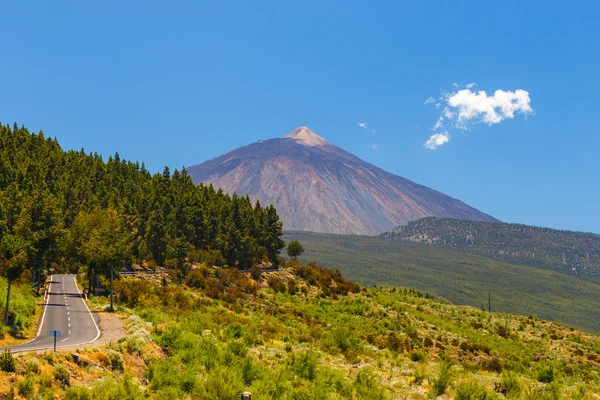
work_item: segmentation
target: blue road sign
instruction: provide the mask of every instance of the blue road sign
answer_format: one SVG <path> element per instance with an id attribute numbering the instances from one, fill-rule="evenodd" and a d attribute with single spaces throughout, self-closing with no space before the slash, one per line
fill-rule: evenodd
<path id="1" fill-rule="evenodd" d="M 50 336 L 53 337 L 54 337 L 54 350 L 56 353 L 56 347 L 57 337 L 60 337 L 61 332 L 57 330 L 54 330 L 50 331 Z"/>

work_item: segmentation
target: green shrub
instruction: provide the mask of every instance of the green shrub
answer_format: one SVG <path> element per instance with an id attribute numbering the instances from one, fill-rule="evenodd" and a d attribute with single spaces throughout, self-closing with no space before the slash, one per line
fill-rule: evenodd
<path id="1" fill-rule="evenodd" d="M 432 379 L 431 380 L 431 394 L 434 396 L 440 396 L 445 392 L 449 385 L 451 377 L 451 365 L 448 361 L 444 361 L 440 364 L 438 376 Z"/>
<path id="2" fill-rule="evenodd" d="M 17 392 L 22 396 L 26 398 L 30 398 L 33 396 L 34 392 L 35 385 L 33 379 L 28 376 L 18 382 L 17 385 Z"/>
<path id="3" fill-rule="evenodd" d="M 507 373 L 505 372 L 502 377 L 501 384 L 502 388 L 506 391 L 506 397 L 513 396 L 517 396 L 521 393 L 522 389 L 522 385 L 518 377 L 511 373 Z"/>
<path id="4" fill-rule="evenodd" d="M 250 274 L 253 280 L 254 279 L 256 281 L 260 281 L 263 273 L 261 268 L 256 265 L 250 269 Z"/>
<path id="5" fill-rule="evenodd" d="M 488 371 L 492 372 L 501 373 L 503 369 L 502 361 L 495 357 L 491 357 L 493 358 L 481 360 L 480 365 L 482 369 Z"/>
<path id="6" fill-rule="evenodd" d="M 261 370 L 257 364 L 250 358 L 246 356 L 243 360 L 240 365 L 240 369 L 243 381 L 246 386 L 250 386 L 256 380 L 260 377 Z"/>
<path id="7" fill-rule="evenodd" d="M 15 372 L 15 363 L 14 358 L 10 349 L 8 348 L 4 350 L 4 351 L 0 356 L 0 368 L 2 371 L 9 372 Z"/>
<path id="8" fill-rule="evenodd" d="M 411 361 L 416 362 L 420 362 L 424 361 L 426 357 L 425 356 L 422 352 L 415 350 L 410 353 L 410 357 Z"/>
<path id="9" fill-rule="evenodd" d="M 467 382 L 461 382 L 456 386 L 454 400 L 490 400 L 496 398 L 493 394 L 489 393 L 482 385 L 476 382 L 471 381 Z"/>
<path id="10" fill-rule="evenodd" d="M 75 387 L 71 387 L 66 391 L 65 398 L 67 400 L 91 400 L 91 393 L 89 389 L 83 386 L 73 386 Z"/>
<path id="11" fill-rule="evenodd" d="M 345 328 L 335 329 L 331 338 L 334 346 L 338 348 L 344 355 L 352 350 L 358 350 L 360 347 L 360 339 L 352 332 Z"/>
<path id="12" fill-rule="evenodd" d="M 26 369 L 27 373 L 31 373 L 35 374 L 39 373 L 40 368 L 40 364 L 38 359 L 34 357 L 30 359 L 29 359 L 26 364 Z"/>
<path id="13" fill-rule="evenodd" d="M 538 381 L 544 383 L 550 383 L 554 380 L 555 376 L 555 369 L 553 365 L 548 365 L 544 367 L 538 372 L 537 379 Z"/>
<path id="14" fill-rule="evenodd" d="M 364 368 L 357 374 L 354 385 L 357 396 L 357 398 L 367 400 L 383 400 L 388 398 L 385 391 L 380 382 L 380 377 L 374 373 L 369 369 Z"/>
<path id="15" fill-rule="evenodd" d="M 232 323 L 227 326 L 226 331 L 227 336 L 234 339 L 238 339 L 242 337 L 243 333 L 243 329 L 244 329 L 242 325 L 238 323 Z"/>
<path id="16" fill-rule="evenodd" d="M 307 380 L 312 381 L 316 378 L 316 372 L 319 361 L 319 357 L 315 352 L 307 351 L 300 354 L 294 355 L 292 356 L 291 365 L 293 371 L 300 377 Z"/>
<path id="17" fill-rule="evenodd" d="M 510 334 L 510 330 L 504 325 L 500 325 L 497 329 L 497 333 L 500 337 L 505 338 L 509 338 L 511 333 Z"/>
<path id="18" fill-rule="evenodd" d="M 124 360 L 122 354 L 116 351 L 108 349 L 106 352 L 111 364 L 111 369 L 114 370 L 123 372 L 124 370 Z"/>
<path id="19" fill-rule="evenodd" d="M 146 398 L 144 391 L 137 383 L 136 381 L 126 374 L 120 381 L 110 376 L 95 382 L 92 386 L 91 391 L 91 399 L 105 399 L 110 400 L 114 399 L 133 400 L 141 400 Z"/>
<path id="20" fill-rule="evenodd" d="M 37 376 L 37 381 L 39 389 L 40 390 L 48 389 L 52 387 L 53 381 L 52 376 L 49 374 L 44 373 Z"/>
<path id="21" fill-rule="evenodd" d="M 203 393 L 200 397 L 205 400 L 237 400 L 244 387 L 240 377 L 233 369 L 222 366 L 220 366 L 211 371 L 204 382 Z"/>
<path id="22" fill-rule="evenodd" d="M 57 381 L 64 386 L 68 386 L 70 382 L 70 373 L 68 369 L 62 365 L 55 365 L 52 371 L 53 375 L 56 380 Z"/>
<path id="23" fill-rule="evenodd" d="M 286 286 L 284 282 L 279 278 L 274 275 L 271 275 L 267 280 L 268 286 L 273 289 L 276 293 L 284 293 L 286 290 Z"/>

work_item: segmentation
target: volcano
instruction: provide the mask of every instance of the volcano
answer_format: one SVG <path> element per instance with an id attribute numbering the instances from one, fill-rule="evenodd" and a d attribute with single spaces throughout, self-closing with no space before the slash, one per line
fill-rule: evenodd
<path id="1" fill-rule="evenodd" d="M 252 200 L 259 200 L 262 205 L 274 204 L 286 230 L 298 230 L 328 233 L 373 235 L 388 231 L 407 222 L 430 216 L 481 221 L 497 221 L 496 219 L 453 198 L 372 165 L 332 144 L 303 125 L 281 138 L 263 140 L 238 148 L 217 158 L 186 168 L 195 183 L 210 184 L 227 192 L 250 196 Z"/>

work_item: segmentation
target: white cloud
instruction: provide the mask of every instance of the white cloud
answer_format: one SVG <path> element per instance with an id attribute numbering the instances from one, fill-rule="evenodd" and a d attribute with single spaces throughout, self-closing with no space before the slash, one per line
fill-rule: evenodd
<path id="1" fill-rule="evenodd" d="M 515 115 L 520 113 L 526 116 L 534 112 L 530 105 L 531 101 L 528 91 L 520 89 L 513 91 L 496 90 L 493 95 L 489 95 L 484 91 L 470 91 L 477 84 L 469 83 L 465 89 L 450 93 L 443 93 L 440 103 L 436 103 L 436 108 L 442 108 L 439 116 L 432 129 L 433 133 L 424 146 L 433 150 L 449 141 L 450 137 L 447 130 L 454 128 L 467 130 L 471 125 L 482 122 L 490 126 L 497 124 L 506 119 L 513 119 Z M 455 82 L 453 85 L 457 87 Z"/>
<path id="2" fill-rule="evenodd" d="M 463 89 L 448 97 L 446 110 L 450 108 L 456 109 L 457 113 L 456 126 L 460 128 L 465 129 L 469 123 L 482 121 L 490 125 L 496 124 L 506 119 L 512 119 L 516 113 L 520 112 L 526 115 L 533 112 L 530 103 L 529 93 L 519 88 L 514 92 L 510 91 L 496 90 L 493 96 L 488 96 L 485 91 L 473 92 L 468 89 Z M 445 115 L 446 118 L 451 119 L 455 115 L 449 116 Z"/>
<path id="3" fill-rule="evenodd" d="M 452 85 L 455 87 L 458 87 L 459 86 L 455 81 Z"/>
<path id="4" fill-rule="evenodd" d="M 368 127 L 368 123 L 366 122 L 357 122 L 357 125 L 362 128 L 368 130 L 370 130 L 372 134 L 375 134 L 376 132 L 377 131 Z"/>
<path id="5" fill-rule="evenodd" d="M 429 97 L 429 98 L 425 100 L 424 105 L 435 103 L 436 100 L 432 97 Z"/>
<path id="6" fill-rule="evenodd" d="M 378 149 L 378 145 L 376 144 L 370 144 L 369 147 L 370 148 L 373 150 L 377 150 Z"/>
<path id="7" fill-rule="evenodd" d="M 434 134 L 425 142 L 424 147 L 431 150 L 435 150 L 438 147 L 443 145 L 449 141 L 449 135 L 445 132 L 441 133 L 436 133 Z"/>

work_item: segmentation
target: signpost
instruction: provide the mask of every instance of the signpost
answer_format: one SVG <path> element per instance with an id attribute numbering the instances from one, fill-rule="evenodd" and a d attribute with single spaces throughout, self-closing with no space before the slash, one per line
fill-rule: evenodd
<path id="1" fill-rule="evenodd" d="M 54 352 L 56 352 L 56 342 L 58 337 L 60 337 L 61 332 L 57 330 L 54 330 L 50 331 L 50 336 L 53 337 L 54 337 Z"/>

